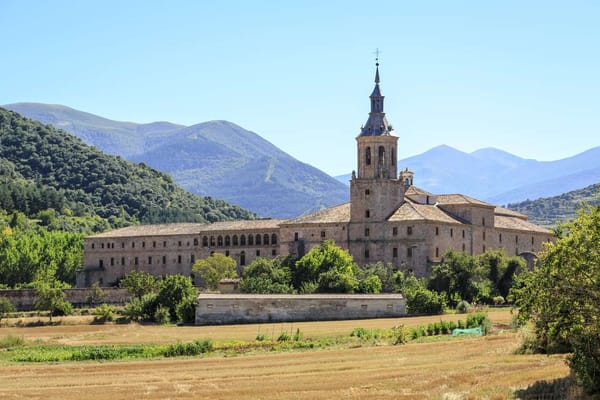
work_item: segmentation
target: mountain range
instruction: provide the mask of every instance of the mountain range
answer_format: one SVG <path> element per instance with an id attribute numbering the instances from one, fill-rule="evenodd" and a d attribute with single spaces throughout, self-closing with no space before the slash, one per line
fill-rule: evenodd
<path id="1" fill-rule="evenodd" d="M 135 162 L 142 162 L 172 175 L 177 183 L 193 193 L 220 198 L 251 210 L 262 216 L 287 218 L 347 201 L 349 194 L 348 185 L 350 174 L 333 178 L 321 171 L 295 159 L 256 134 L 227 121 L 210 121 L 187 127 L 167 122 L 157 122 L 146 124 L 114 121 L 64 106 L 35 103 L 16 103 L 3 106 L 28 117 L 70 132 L 105 152 L 118 155 Z M 398 160 L 398 168 L 408 168 L 415 172 L 415 185 L 433 193 L 462 193 L 495 204 L 504 205 L 537 198 L 554 196 L 600 182 L 600 147 L 595 147 L 575 156 L 555 161 L 540 161 L 522 158 L 496 148 L 486 148 L 467 153 L 442 144 L 416 156 Z"/>
<path id="2" fill-rule="evenodd" d="M 503 205 L 531 199 L 554 196 L 600 182 L 600 147 L 593 148 L 572 157 L 554 161 L 541 161 L 521 158 L 510 153 L 493 148 L 485 148 L 469 153 L 464 152 L 445 145 L 441 145 L 415 156 L 397 161 L 399 168 L 408 168 L 415 172 L 415 185 L 433 193 L 462 193 L 494 204 Z M 335 177 L 342 182 L 348 182 L 350 174 Z"/>
<path id="3" fill-rule="evenodd" d="M 227 121 L 210 121 L 186 127 L 168 122 L 157 122 L 146 124 L 114 121 L 64 106 L 35 103 L 16 103 L 2 106 L 25 116 L 70 132 L 90 144 L 109 154 L 119 155 L 131 161 L 144 163 L 152 167 L 171 174 L 177 183 L 193 193 L 225 200 L 251 210 L 259 215 L 281 218 L 288 218 L 347 201 L 349 195 L 347 187 L 341 182 L 319 170 L 292 157 L 256 134 Z"/>

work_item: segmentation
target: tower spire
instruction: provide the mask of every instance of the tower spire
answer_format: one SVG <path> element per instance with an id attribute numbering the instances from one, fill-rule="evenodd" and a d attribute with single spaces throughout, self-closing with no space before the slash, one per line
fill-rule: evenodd
<path id="1" fill-rule="evenodd" d="M 378 48 L 375 53 L 376 57 L 375 59 L 376 63 L 375 86 L 370 96 L 371 107 L 368 119 L 366 123 L 361 130 L 360 136 L 371 136 L 390 135 L 391 130 L 384 113 L 384 97 L 381 92 L 380 86 L 379 61 L 379 56 L 380 52 Z"/>

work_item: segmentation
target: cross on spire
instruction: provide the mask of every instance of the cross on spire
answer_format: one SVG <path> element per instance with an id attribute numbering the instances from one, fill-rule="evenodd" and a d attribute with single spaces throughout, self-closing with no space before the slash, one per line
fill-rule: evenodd
<path id="1" fill-rule="evenodd" d="M 375 56 L 376 66 L 380 65 L 379 64 L 378 62 L 379 60 L 379 56 L 381 53 L 381 52 L 377 47 L 374 53 L 373 51 L 373 53 L 376 57 Z"/>

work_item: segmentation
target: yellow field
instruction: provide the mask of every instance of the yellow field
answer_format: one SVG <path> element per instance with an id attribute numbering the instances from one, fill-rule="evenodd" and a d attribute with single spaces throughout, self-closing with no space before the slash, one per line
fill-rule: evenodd
<path id="1" fill-rule="evenodd" d="M 515 333 L 505 332 L 486 337 L 442 341 L 433 343 L 411 343 L 400 346 L 383 346 L 281 353 L 262 353 L 229 358 L 223 357 L 167 359 L 134 361 L 7 365 L 0 367 L 0 398 L 55 399 L 158 399 L 181 398 L 223 399 L 413 399 L 431 398 L 448 399 L 476 398 L 507 399 L 513 389 L 522 388 L 538 380 L 564 377 L 569 373 L 562 356 L 527 356 L 511 354 L 520 340 Z M 10 334 L 23 335 L 28 340 L 38 339 L 52 343 L 78 344 L 99 343 L 170 343 L 208 337 L 214 340 L 253 340 L 259 330 L 269 336 L 273 330 L 276 335 L 282 330 L 300 328 L 305 337 L 347 335 L 354 327 L 387 328 L 401 323 L 410 326 L 438 321 L 439 317 L 331 322 L 210 327 L 172 327 L 132 325 L 84 325 L 26 328 L 0 328 L 0 337 Z M 489 312 L 493 322 L 508 323 L 511 315 L 506 311 Z M 443 316 L 444 320 L 463 318 L 465 316 Z"/>

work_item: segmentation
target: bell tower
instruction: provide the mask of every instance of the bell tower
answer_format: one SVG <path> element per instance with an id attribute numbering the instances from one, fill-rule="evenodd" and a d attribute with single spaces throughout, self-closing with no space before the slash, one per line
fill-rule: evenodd
<path id="1" fill-rule="evenodd" d="M 398 179 L 397 162 L 397 145 L 398 137 L 393 134 L 392 128 L 388 123 L 384 111 L 384 97 L 381 92 L 380 85 L 379 63 L 376 62 L 375 86 L 370 96 L 370 110 L 367 122 L 361 128 L 360 134 L 356 137 L 357 145 L 357 172 L 352 174 L 351 187 L 351 222 L 361 222 L 368 223 L 385 221 L 401 204 L 403 200 L 403 189 L 402 182 Z"/>

